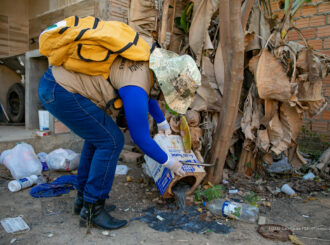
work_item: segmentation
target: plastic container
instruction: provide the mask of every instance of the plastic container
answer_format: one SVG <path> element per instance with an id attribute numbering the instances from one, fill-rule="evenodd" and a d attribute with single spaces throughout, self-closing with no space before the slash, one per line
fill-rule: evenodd
<path id="1" fill-rule="evenodd" d="M 49 169 L 49 168 L 46 161 L 47 157 L 47 153 L 43 152 L 41 152 L 37 154 L 38 157 L 41 163 L 42 167 L 42 171 L 48 171 Z"/>
<path id="2" fill-rule="evenodd" d="M 294 190 L 287 184 L 285 184 L 281 187 L 281 191 L 285 193 L 290 196 L 292 196 L 296 194 Z"/>
<path id="3" fill-rule="evenodd" d="M 312 180 L 316 177 L 315 176 L 312 172 L 310 172 L 306 174 L 302 177 L 302 179 L 307 180 Z"/>
<path id="4" fill-rule="evenodd" d="M 16 192 L 22 189 L 24 189 L 33 185 L 37 183 L 38 177 L 39 176 L 33 175 L 32 176 L 19 179 L 20 180 L 14 180 L 9 182 L 8 185 L 8 189 L 12 192 Z"/>
<path id="5" fill-rule="evenodd" d="M 66 171 L 71 171 L 77 168 L 79 163 L 80 158 L 79 154 L 76 153 L 72 151 L 73 150 L 59 148 L 55 150 L 48 154 L 46 158 L 46 162 L 49 168 L 49 169 L 53 170 Z"/>
<path id="6" fill-rule="evenodd" d="M 5 151 L 1 153 L 0 159 L 0 163 L 4 164 L 10 171 L 13 177 L 17 180 L 23 178 L 27 176 L 36 175 L 40 175 L 41 173 L 42 167 L 38 158 L 34 151 L 33 147 L 31 145 L 24 143 L 19 143 L 14 148 Z"/>
<path id="7" fill-rule="evenodd" d="M 230 218 L 250 223 L 254 223 L 258 220 L 259 210 L 257 207 L 247 204 L 239 203 L 226 200 L 222 199 L 215 199 L 211 201 L 210 201 L 205 204 L 212 214 L 219 216 L 230 217 Z"/>

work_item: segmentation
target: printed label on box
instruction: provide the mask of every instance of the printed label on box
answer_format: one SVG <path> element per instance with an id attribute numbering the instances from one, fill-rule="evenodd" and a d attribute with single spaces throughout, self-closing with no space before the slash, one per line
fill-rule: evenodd
<path id="1" fill-rule="evenodd" d="M 181 137 L 177 135 L 173 135 L 167 136 L 161 134 L 157 134 L 154 139 L 163 150 L 169 155 L 179 161 L 189 162 L 194 163 L 198 163 L 197 159 L 193 152 L 189 153 L 185 153 L 183 143 Z M 157 187 L 162 195 L 164 194 L 174 177 L 174 173 L 162 165 L 145 155 L 146 164 L 152 176 L 155 181 Z M 183 165 L 182 168 L 186 173 L 193 172 L 205 172 L 203 167 L 196 165 L 197 166 L 189 165 Z"/>

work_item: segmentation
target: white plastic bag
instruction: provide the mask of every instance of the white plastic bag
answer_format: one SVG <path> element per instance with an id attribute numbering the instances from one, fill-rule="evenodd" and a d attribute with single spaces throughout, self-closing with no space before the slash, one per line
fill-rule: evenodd
<path id="1" fill-rule="evenodd" d="M 1 154 L 0 158 L 0 162 L 6 166 L 10 171 L 13 177 L 17 180 L 28 176 L 35 175 L 41 175 L 42 166 L 31 145 L 24 143 L 19 143 L 14 148 L 5 151 Z"/>
<path id="2" fill-rule="evenodd" d="M 71 171 L 77 168 L 79 163 L 80 156 L 76 153 L 72 151 L 73 150 L 59 148 L 49 153 L 46 158 L 46 162 L 48 166 L 51 170 L 67 171 Z"/>

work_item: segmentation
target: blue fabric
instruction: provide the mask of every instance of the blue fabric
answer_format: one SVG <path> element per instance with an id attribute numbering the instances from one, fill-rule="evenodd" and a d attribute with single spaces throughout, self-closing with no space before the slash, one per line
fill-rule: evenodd
<path id="1" fill-rule="evenodd" d="M 61 176 L 51 183 L 48 183 L 40 184 L 34 187 L 30 190 L 30 195 L 36 198 L 45 197 L 49 197 L 60 196 L 60 195 L 68 193 L 69 191 L 74 189 L 74 185 L 76 185 L 77 181 L 77 176 L 75 175 L 63 175 L 65 176 Z"/>
<path id="2" fill-rule="evenodd" d="M 126 86 L 119 89 L 119 94 L 123 102 L 126 120 L 131 136 L 134 142 L 140 147 L 143 152 L 156 161 L 160 163 L 165 163 L 168 159 L 167 155 L 150 136 L 149 132 L 148 111 L 151 110 L 150 114 L 156 117 L 155 119 L 163 121 L 164 117 L 158 116 L 162 113 L 157 103 L 157 107 L 154 102 L 148 102 L 149 99 L 147 94 L 142 88 L 135 86 Z"/>
<path id="3" fill-rule="evenodd" d="M 161 110 L 158 104 L 157 100 L 153 99 L 149 99 L 149 112 L 153 118 L 156 122 L 157 123 L 162 123 L 164 120 L 165 122 L 165 118 L 162 111 Z"/>
<path id="4" fill-rule="evenodd" d="M 40 80 L 39 87 L 39 97 L 42 104 L 46 109 L 69 128 L 76 134 L 86 140 L 85 141 L 81 154 L 80 162 L 78 168 L 77 182 L 76 189 L 84 194 L 84 200 L 94 203 L 98 200 L 103 200 L 109 197 L 108 194 L 111 189 L 119 156 L 124 144 L 124 138 L 122 133 L 113 120 L 101 109 L 88 99 L 78 94 L 69 92 L 59 85 L 55 80 L 50 69 L 48 69 Z"/>

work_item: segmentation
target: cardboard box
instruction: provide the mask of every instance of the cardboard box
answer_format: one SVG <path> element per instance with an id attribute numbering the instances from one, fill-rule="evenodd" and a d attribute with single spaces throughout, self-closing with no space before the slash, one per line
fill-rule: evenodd
<path id="1" fill-rule="evenodd" d="M 146 164 L 150 173 L 155 181 L 157 187 L 164 199 L 173 197 L 172 188 L 177 182 L 182 181 L 187 183 L 191 185 L 191 189 L 187 192 L 187 196 L 193 193 L 193 192 L 202 181 L 206 174 L 204 168 L 201 166 L 185 165 L 181 168 L 185 171 L 185 176 L 182 177 L 174 175 L 174 173 L 162 165 L 145 155 Z M 185 153 L 183 143 L 181 137 L 177 135 L 173 135 L 167 136 L 161 134 L 157 134 L 154 139 L 163 150 L 169 155 L 177 160 L 187 162 L 198 163 L 197 159 L 193 152 L 189 153 Z"/>

